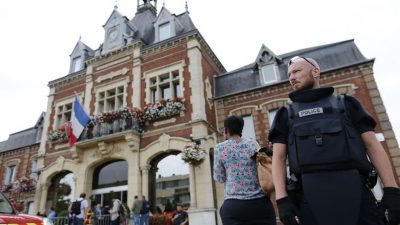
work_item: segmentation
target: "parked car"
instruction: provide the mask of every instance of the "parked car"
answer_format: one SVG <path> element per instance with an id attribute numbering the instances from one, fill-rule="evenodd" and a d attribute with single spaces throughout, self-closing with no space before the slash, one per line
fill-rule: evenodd
<path id="1" fill-rule="evenodd" d="M 48 218 L 44 218 L 37 216 L 21 213 L 20 213 L 14 208 L 6 197 L 0 191 L 0 224 L 5 224 L 26 225 L 35 225 L 33 224 L 40 225 L 53 225 L 53 224 Z"/>

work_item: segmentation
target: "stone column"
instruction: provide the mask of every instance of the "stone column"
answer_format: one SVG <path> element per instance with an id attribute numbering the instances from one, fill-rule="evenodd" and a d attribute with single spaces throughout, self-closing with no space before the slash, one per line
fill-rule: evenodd
<path id="1" fill-rule="evenodd" d="M 51 184 L 50 182 L 45 182 L 47 183 L 41 184 L 41 195 L 40 206 L 38 210 L 45 209 L 46 207 L 47 198 L 48 192 L 48 188 L 49 188 Z"/>
<path id="2" fill-rule="evenodd" d="M 40 182 L 37 182 L 36 187 L 34 198 L 34 205 L 35 203 L 34 212 L 35 214 L 39 211 L 42 191 L 42 186 Z"/>
<path id="3" fill-rule="evenodd" d="M 148 195 L 150 196 L 146 196 L 146 199 L 149 201 L 152 208 L 155 209 L 156 201 L 156 174 L 158 170 L 158 168 L 154 166 L 153 165 L 149 171 L 149 179 L 148 186 L 149 191 Z"/>
<path id="4" fill-rule="evenodd" d="M 195 202 L 195 207 L 191 207 L 189 210 L 189 219 L 191 222 L 191 224 L 199 224 L 216 225 L 216 209 L 214 192 L 212 183 L 213 181 L 212 179 L 211 162 L 209 154 L 210 144 L 206 141 L 207 133 L 207 127 L 206 123 L 198 121 L 191 124 L 192 128 L 192 134 L 194 139 L 200 139 L 201 141 L 200 147 L 205 149 L 207 153 L 203 162 L 199 166 L 195 168 L 191 168 L 190 172 L 194 178 L 190 177 L 191 181 L 191 186 L 193 180 L 194 185 L 190 187 L 192 192 L 192 188 L 195 188 L 195 192 L 190 194 L 196 198 L 190 200 Z"/>
<path id="5" fill-rule="evenodd" d="M 140 152 L 139 150 L 140 140 L 138 136 L 132 133 L 129 133 L 125 135 L 125 139 L 128 145 L 130 151 L 129 152 L 129 158 L 130 158 L 134 159 L 131 161 L 127 161 L 129 165 L 128 174 L 128 206 L 132 206 L 134 202 L 134 196 L 137 195 L 139 196 L 142 195 L 142 185 L 141 178 L 140 169 L 138 165 L 140 164 Z"/>
<path id="6" fill-rule="evenodd" d="M 195 173 L 195 169 L 193 165 L 189 165 L 189 178 L 190 196 L 190 208 L 197 208 L 197 203 L 196 190 Z"/>
<path id="7" fill-rule="evenodd" d="M 201 120 L 206 120 L 206 114 L 205 107 L 206 105 L 204 93 L 204 83 L 202 65 L 202 56 L 200 44 L 196 39 L 192 39 L 188 41 L 187 46 L 188 52 L 188 56 L 190 63 L 188 68 L 190 73 L 190 85 L 192 93 L 191 94 L 190 101 L 192 105 L 193 109 L 191 117 L 192 121 Z"/>
<path id="8" fill-rule="evenodd" d="M 48 134 L 48 129 L 50 125 L 50 115 L 52 111 L 52 104 L 54 100 L 54 97 L 55 87 L 50 87 L 50 92 L 48 98 L 47 109 L 45 115 L 43 127 L 43 131 L 42 133 L 40 145 L 38 153 L 39 156 L 44 155 L 46 151 L 46 146 Z M 42 168 L 44 167 L 44 163 L 42 159 L 40 157 L 38 160 L 38 168 Z"/>
<path id="9" fill-rule="evenodd" d="M 150 165 L 145 165 L 147 166 L 142 166 L 140 167 L 142 174 L 142 195 L 144 195 L 148 200 L 149 194 L 149 171 L 151 167 Z"/>

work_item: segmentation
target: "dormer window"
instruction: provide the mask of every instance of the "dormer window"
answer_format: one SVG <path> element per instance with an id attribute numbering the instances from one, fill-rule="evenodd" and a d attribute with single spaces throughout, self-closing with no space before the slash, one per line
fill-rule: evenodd
<path id="1" fill-rule="evenodd" d="M 170 22 L 166 22 L 168 23 L 161 24 L 159 27 L 159 41 L 161 41 L 167 39 L 171 37 L 171 30 L 170 26 L 171 26 Z"/>
<path id="2" fill-rule="evenodd" d="M 273 83 L 277 81 L 278 81 L 278 77 L 277 70 L 274 64 L 270 64 L 263 66 L 261 69 L 262 76 L 263 78 L 264 84 L 268 84 Z"/>
<path id="3" fill-rule="evenodd" d="M 72 67 L 73 66 L 72 72 L 76 72 L 81 70 L 82 62 L 81 57 L 77 57 L 73 59 Z"/>

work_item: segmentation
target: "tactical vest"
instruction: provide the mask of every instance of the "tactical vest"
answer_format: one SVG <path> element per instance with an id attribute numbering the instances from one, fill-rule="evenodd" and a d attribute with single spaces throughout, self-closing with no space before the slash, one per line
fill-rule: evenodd
<path id="1" fill-rule="evenodd" d="M 288 154 L 290 170 L 294 174 L 328 170 L 349 169 L 356 169 L 370 171 L 372 166 L 367 157 L 366 153 L 366 149 L 359 133 L 355 128 L 346 112 L 344 99 L 344 95 L 331 95 L 317 101 L 309 102 L 295 102 L 286 106 L 288 113 L 289 136 L 288 137 Z"/>

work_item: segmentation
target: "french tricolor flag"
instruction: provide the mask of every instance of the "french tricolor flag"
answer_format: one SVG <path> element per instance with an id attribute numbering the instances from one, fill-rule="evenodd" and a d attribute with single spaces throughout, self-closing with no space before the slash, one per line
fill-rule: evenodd
<path id="1" fill-rule="evenodd" d="M 74 108 L 71 120 L 71 125 L 68 136 L 69 136 L 69 146 L 72 147 L 79 138 L 84 129 L 89 122 L 90 118 L 86 113 L 80 103 L 76 95 L 75 97 Z"/>

